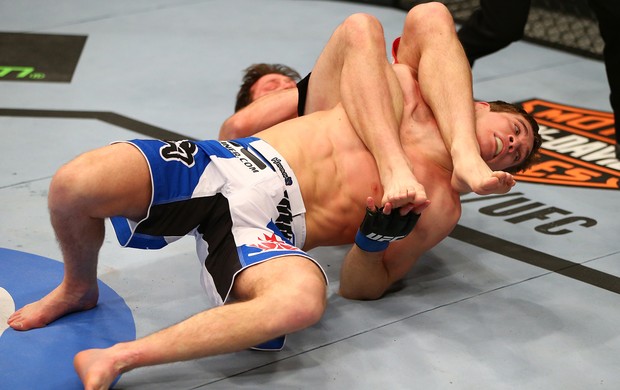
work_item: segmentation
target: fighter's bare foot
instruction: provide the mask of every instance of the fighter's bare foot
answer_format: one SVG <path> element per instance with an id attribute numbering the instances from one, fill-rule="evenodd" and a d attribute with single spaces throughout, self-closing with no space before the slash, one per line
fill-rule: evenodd
<path id="1" fill-rule="evenodd" d="M 73 312 L 87 310 L 96 306 L 98 297 L 98 289 L 96 285 L 82 293 L 67 292 L 62 284 L 40 300 L 27 305 L 18 310 L 10 316 L 7 322 L 12 328 L 19 331 L 23 331 L 46 326 L 49 323 L 65 315 Z"/>
<path id="2" fill-rule="evenodd" d="M 428 199 L 423 185 L 419 183 L 417 179 L 409 168 L 405 166 L 401 170 L 384 173 L 381 178 L 384 192 L 382 200 L 382 206 L 390 202 L 394 208 L 406 207 L 413 210 L 417 213 L 421 213 L 430 203 Z"/>
<path id="3" fill-rule="evenodd" d="M 485 163 L 481 164 L 472 164 L 465 168 L 463 164 L 457 165 L 455 164 L 452 177 L 452 185 L 454 189 L 462 193 L 474 192 L 479 195 L 498 194 L 503 194 L 508 192 L 516 183 L 512 175 L 509 173 L 501 171 L 492 171 Z"/>
<path id="4" fill-rule="evenodd" d="M 110 349 L 89 349 L 78 353 L 74 359 L 74 365 L 75 369 L 83 383 L 85 390 L 107 390 L 121 373 L 111 356 Z"/>

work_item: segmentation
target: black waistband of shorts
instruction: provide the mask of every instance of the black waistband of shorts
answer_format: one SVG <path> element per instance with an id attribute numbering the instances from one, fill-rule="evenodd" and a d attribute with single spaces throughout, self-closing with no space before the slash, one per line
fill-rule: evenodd
<path id="1" fill-rule="evenodd" d="M 310 72 L 307 76 L 297 83 L 298 95 L 298 106 L 297 108 L 298 116 L 303 116 L 305 112 L 305 106 L 307 98 L 308 89 L 309 81 L 311 74 Z"/>

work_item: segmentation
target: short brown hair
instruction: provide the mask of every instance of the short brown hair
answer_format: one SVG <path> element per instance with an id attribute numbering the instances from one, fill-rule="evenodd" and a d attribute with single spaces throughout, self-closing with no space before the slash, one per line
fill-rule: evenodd
<path id="1" fill-rule="evenodd" d="M 534 140 L 532 149 L 527 157 L 520 163 L 514 166 L 513 166 L 503 170 L 510 173 L 516 173 L 525 170 L 539 160 L 540 156 L 538 151 L 542 143 L 542 139 L 539 133 L 539 126 L 533 116 L 525 111 L 520 105 L 509 103 L 498 100 L 496 101 L 488 102 L 490 106 L 490 110 L 493 112 L 505 112 L 520 115 L 529 122 L 532 128 L 534 136 Z"/>
<path id="2" fill-rule="evenodd" d="M 274 64 L 258 63 L 250 66 L 244 70 L 244 75 L 242 79 L 242 84 L 236 98 L 235 112 L 236 112 L 250 104 L 252 102 L 252 98 L 250 89 L 256 82 L 260 78 L 268 74 L 281 74 L 291 78 L 296 82 L 301 78 L 298 72 L 288 66 L 281 64 Z"/>

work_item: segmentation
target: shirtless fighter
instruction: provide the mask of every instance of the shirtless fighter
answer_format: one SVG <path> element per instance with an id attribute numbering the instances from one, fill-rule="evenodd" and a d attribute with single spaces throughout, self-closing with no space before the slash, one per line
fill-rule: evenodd
<path id="1" fill-rule="evenodd" d="M 372 153 L 373 149 L 383 153 L 382 146 L 367 146 L 363 129 L 357 128 L 350 104 L 338 103 L 333 107 L 273 126 L 251 138 L 221 142 L 213 141 L 195 142 L 135 141 L 115 144 L 85 153 L 61 168 L 53 178 L 49 195 L 51 220 L 63 252 L 66 273 L 62 283 L 46 297 L 15 312 L 8 324 L 19 331 L 40 327 L 72 311 L 89 309 L 96 305 L 98 295 L 96 279 L 97 256 L 104 238 L 104 218 L 112 217 L 117 236 L 123 245 L 156 248 L 190 232 L 196 236 L 198 252 L 207 269 L 206 281 L 214 298 L 225 302 L 166 329 L 143 338 L 101 350 L 85 350 L 76 355 L 74 363 L 86 389 L 107 389 L 119 374 L 140 367 L 197 358 L 238 351 L 305 328 L 320 320 L 326 305 L 326 279 L 320 267 L 305 251 L 318 246 L 355 243 L 344 260 L 340 279 L 342 296 L 358 299 L 376 299 L 409 271 L 421 254 L 446 237 L 460 218 L 459 188 L 454 187 L 453 160 L 438 127 L 442 125 L 429 102 L 438 90 L 418 80 L 424 74 L 432 74 L 433 61 L 426 61 L 426 51 L 438 44 L 445 53 L 457 40 L 451 16 L 445 7 L 437 3 L 417 6 L 408 15 L 420 28 L 420 34 L 403 34 L 403 39 L 416 40 L 418 67 L 403 64 L 392 67 L 383 56 L 388 95 L 382 97 L 395 122 L 395 133 L 407 165 L 415 169 L 415 176 L 429 197 L 421 202 L 417 194 L 396 192 L 386 195 L 381 174 L 401 169 L 390 166 L 392 159 Z M 472 118 L 480 153 L 492 169 L 501 169 L 525 163 L 536 147 L 537 127 L 532 118 L 505 108 L 503 104 L 471 103 L 476 118 Z M 344 24 L 379 26 L 377 20 L 367 15 L 355 15 Z M 442 111 L 459 110 L 460 105 L 442 107 Z M 465 60 L 462 51 L 455 51 L 456 60 Z M 374 205 L 387 196 L 381 210 Z M 450 83 L 445 74 L 436 79 Z M 409 211 L 423 212 L 418 218 Z M 431 91 L 423 92 L 425 84 Z"/>
<path id="2" fill-rule="evenodd" d="M 386 60 L 384 35 L 381 26 L 354 16 L 348 19 L 336 29 L 309 75 L 293 89 L 291 80 L 267 91 L 262 86 L 262 77 L 253 85 L 243 83 L 239 95 L 252 97 L 251 104 L 246 98 L 240 106 L 238 99 L 236 107 L 246 106 L 222 123 L 219 139 L 227 139 L 248 136 L 284 120 L 316 111 L 328 109 L 341 102 L 351 114 L 355 129 L 361 129 L 360 135 L 377 159 L 386 193 L 392 195 L 397 191 L 417 191 L 417 199 L 421 204 L 426 198 L 424 190 L 407 167 L 396 133 L 397 124 L 384 102 L 389 93 L 385 72 L 389 72 Z M 412 66 L 420 83 L 422 98 L 430 105 L 444 140 L 451 153 L 455 168 L 453 183 L 461 193 L 473 191 L 479 194 L 502 193 L 508 192 L 515 182 L 510 174 L 522 170 L 523 166 L 516 162 L 502 172 L 493 172 L 480 154 L 474 131 L 474 114 L 470 68 L 467 61 L 462 61 L 461 43 L 451 41 L 444 47 L 428 43 L 423 49 L 420 36 L 426 34 L 425 25 L 421 25 L 415 16 L 418 10 L 414 7 L 405 20 L 402 36 L 394 42 L 392 54 L 395 61 Z M 388 159 L 393 172 L 386 172 L 384 159 Z M 496 138 L 498 150 L 503 147 Z M 394 183 L 399 183 L 399 188 L 394 189 Z M 455 107 L 448 111 L 444 107 Z M 266 75 L 265 79 L 275 75 Z"/>

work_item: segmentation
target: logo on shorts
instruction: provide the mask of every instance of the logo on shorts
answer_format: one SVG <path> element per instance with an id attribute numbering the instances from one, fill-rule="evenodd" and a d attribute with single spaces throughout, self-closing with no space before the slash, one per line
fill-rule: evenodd
<path id="1" fill-rule="evenodd" d="M 253 244 L 247 245 L 258 248 L 262 250 L 288 250 L 299 251 L 299 248 L 295 247 L 296 246 L 291 245 L 284 241 L 274 233 L 270 236 L 263 234 L 264 238 L 258 238 L 259 242 L 258 244 Z"/>
<path id="2" fill-rule="evenodd" d="M 163 159 L 167 161 L 178 161 L 189 167 L 193 166 L 195 162 L 194 157 L 198 149 L 195 143 L 185 140 L 180 141 L 161 141 L 166 144 L 160 148 L 160 154 Z"/>
<path id="3" fill-rule="evenodd" d="M 620 162 L 615 155 L 615 142 L 613 137 L 615 132 L 614 118 L 611 113 L 580 108 L 549 102 L 538 99 L 520 102 L 526 111 L 534 116 L 540 126 L 540 134 L 543 140 L 540 151 L 541 160 L 529 169 L 516 175 L 517 180 L 528 182 L 605 189 L 620 189 Z"/>
<path id="4" fill-rule="evenodd" d="M 277 157 L 271 158 L 271 162 L 277 167 L 281 174 L 284 180 L 286 185 L 289 186 L 293 184 L 293 180 L 292 179 L 288 174 L 282 163 L 282 160 Z"/>
<path id="5" fill-rule="evenodd" d="M 266 168 L 267 168 L 266 164 L 257 156 L 245 147 L 239 143 L 234 141 L 220 141 L 221 145 L 223 146 L 236 158 L 247 168 L 253 173 L 258 173 Z"/>
<path id="6" fill-rule="evenodd" d="M 289 200 L 287 191 L 284 191 L 284 196 L 279 203 L 277 207 L 279 214 L 275 224 L 280 231 L 284 237 L 286 237 L 289 241 L 294 242 L 294 235 L 292 225 L 293 219 L 290 202 Z"/>

